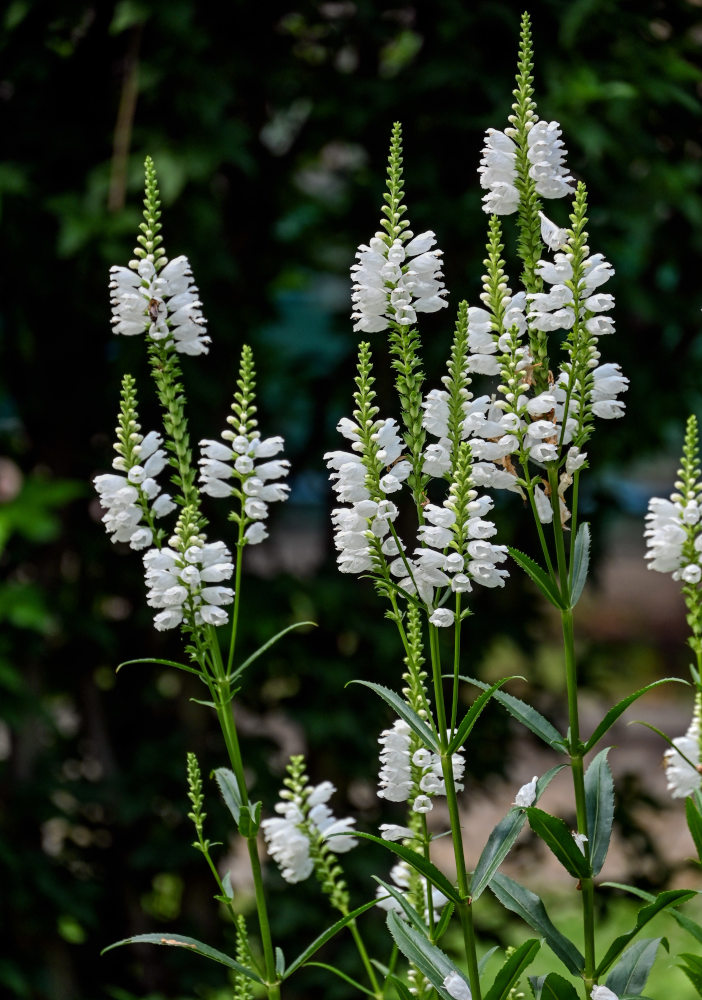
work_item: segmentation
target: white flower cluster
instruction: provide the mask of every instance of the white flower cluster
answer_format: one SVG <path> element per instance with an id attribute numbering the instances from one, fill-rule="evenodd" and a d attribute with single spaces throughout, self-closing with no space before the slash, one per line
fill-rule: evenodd
<path id="1" fill-rule="evenodd" d="M 411 753 L 411 729 L 405 721 L 398 718 L 391 728 L 382 732 L 379 738 L 381 748 L 378 796 L 394 802 L 408 801 L 415 790 L 419 792 L 413 800 L 413 812 L 426 813 L 433 809 L 432 797 L 447 794 L 439 756 L 425 748 L 420 748 Z M 456 790 L 462 790 L 464 786 L 461 782 L 465 767 L 463 755 L 459 752 L 452 754 L 452 767 Z M 386 835 L 384 839 L 398 839 Z"/>
<path id="2" fill-rule="evenodd" d="M 503 131 L 487 129 L 479 170 L 481 186 L 489 192 L 483 197 L 483 209 L 488 214 L 512 214 L 518 210 L 520 196 L 517 186 L 517 146 L 514 140 L 516 129 L 509 127 Z M 565 149 L 561 137 L 561 129 L 557 122 L 538 121 L 534 114 L 527 135 L 527 156 L 530 164 L 528 172 L 533 181 L 537 194 L 545 198 L 560 198 L 571 194 L 573 178 L 568 173 L 565 164 Z"/>
<path id="3" fill-rule="evenodd" d="M 139 439 L 132 449 L 132 455 L 139 460 L 128 468 L 124 457 L 118 455 L 113 461 L 113 468 L 122 474 L 105 474 L 95 477 L 94 482 L 102 506 L 106 511 L 102 519 L 113 542 L 128 542 L 133 549 L 142 550 L 153 543 L 153 531 L 143 523 L 145 509 L 155 518 L 161 518 L 176 508 L 168 493 L 163 493 L 155 478 L 164 469 L 166 462 L 165 451 L 161 448 L 162 438 L 154 431 Z"/>
<path id="4" fill-rule="evenodd" d="M 395 419 L 376 420 L 372 435 L 379 460 L 389 469 L 379 482 L 382 497 L 373 501 L 366 482 L 367 470 L 362 457 L 363 444 L 359 437 L 360 429 L 357 423 L 347 418 L 341 418 L 336 428 L 351 444 L 352 451 L 336 451 L 325 453 L 324 459 L 331 471 L 330 478 L 339 502 L 352 504 L 350 508 L 337 508 L 332 513 L 339 570 L 344 573 L 361 573 L 372 569 L 373 563 L 370 540 L 374 537 L 382 540 L 382 552 L 388 556 L 395 556 L 398 550 L 389 525 L 398 517 L 398 509 L 394 503 L 386 499 L 387 495 L 398 491 L 411 472 L 411 463 L 406 460 L 398 461 L 402 453 L 402 444 Z"/>
<path id="5" fill-rule="evenodd" d="M 664 764 L 666 772 L 667 786 L 673 798 L 683 798 L 691 795 L 702 788 L 702 772 L 700 768 L 701 759 L 700 752 L 700 713 L 696 711 L 686 733 L 682 736 L 674 739 L 673 744 L 664 754 Z"/>
<path id="6" fill-rule="evenodd" d="M 702 512 L 697 501 L 692 499 L 686 501 L 680 493 L 673 493 L 669 499 L 650 498 L 644 534 L 647 550 L 645 557 L 648 562 L 649 569 L 672 574 L 674 579 L 690 584 L 697 584 L 702 578 L 702 527 L 700 523 Z M 683 557 L 683 546 L 689 535 L 690 529 L 694 529 L 694 549 L 696 557 L 694 561 L 685 561 Z"/>
<path id="7" fill-rule="evenodd" d="M 337 854 L 350 851 L 358 842 L 350 833 L 355 822 L 354 818 L 335 819 L 327 803 L 336 789 L 331 782 L 325 781 L 316 786 L 305 788 L 303 795 L 297 795 L 286 789 L 281 792 L 281 801 L 275 804 L 275 810 L 281 816 L 265 819 L 261 824 L 268 849 L 281 870 L 282 877 L 289 883 L 297 883 L 305 880 L 314 871 L 314 863 L 310 854 L 310 832 L 328 842 L 332 851 Z"/>
<path id="8" fill-rule="evenodd" d="M 143 556 L 148 590 L 147 602 L 152 608 L 161 609 L 154 619 L 155 628 L 161 631 L 173 628 L 184 622 L 197 626 L 202 624 L 219 626 L 228 622 L 228 614 L 223 607 L 233 602 L 234 590 L 219 584 L 231 578 L 234 568 L 229 551 L 223 542 L 206 543 L 202 537 L 188 546 L 182 554 L 178 549 L 178 539 L 175 535 L 170 541 L 170 546 L 151 549 Z"/>
<path id="9" fill-rule="evenodd" d="M 291 487 L 279 481 L 289 474 L 290 462 L 285 459 L 271 460 L 284 448 L 284 439 L 279 436 L 261 439 L 258 430 L 248 431 L 244 426 L 235 430 L 224 430 L 221 436 L 223 440 L 201 440 L 200 479 L 202 492 L 213 497 L 222 498 L 231 496 L 239 491 L 243 494 L 244 515 L 250 522 L 243 535 L 248 544 L 258 544 L 268 537 L 264 522 L 268 515 L 268 503 L 287 500 Z"/>
<path id="10" fill-rule="evenodd" d="M 445 298 L 447 292 L 442 281 L 441 262 L 442 251 L 431 249 L 436 242 L 435 233 L 428 231 L 411 239 L 406 244 L 398 237 L 390 246 L 382 234 L 376 234 L 367 245 L 361 245 L 356 254 L 358 262 L 351 266 L 354 331 L 373 333 L 387 329 L 391 321 L 404 326 L 415 324 L 418 312 L 432 313 L 448 305 Z"/>
<path id="11" fill-rule="evenodd" d="M 185 256 L 176 257 L 157 271 L 151 255 L 141 260 L 130 262 L 130 267 L 113 266 L 110 270 L 110 285 L 114 333 L 128 336 L 146 334 L 155 341 L 171 340 L 177 352 L 192 355 L 207 353 L 210 339 L 205 332 L 206 326 L 189 262 Z"/>

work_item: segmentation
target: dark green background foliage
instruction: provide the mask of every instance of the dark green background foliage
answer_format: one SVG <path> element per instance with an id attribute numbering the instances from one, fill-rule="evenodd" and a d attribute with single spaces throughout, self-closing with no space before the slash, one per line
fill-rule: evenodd
<path id="1" fill-rule="evenodd" d="M 195 439 L 215 436 L 223 425 L 241 343 L 251 342 L 258 362 L 263 433 L 284 433 L 294 466 L 293 497 L 246 587 L 242 648 L 248 650 L 289 621 L 315 619 L 319 629 L 290 638 L 256 666 L 242 695 L 242 721 L 258 794 L 270 808 L 286 753 L 308 749 L 313 777 L 337 780 L 366 824 L 379 821 L 372 788 L 375 736 L 388 717 L 360 688 L 343 688 L 354 675 L 398 684 L 399 654 L 368 589 L 335 574 L 326 512 L 331 503 L 320 455 L 335 444 L 334 424 L 349 408 L 355 341 L 349 325 L 348 270 L 355 248 L 377 228 L 388 136 L 394 120 L 404 122 L 407 194 L 414 231 L 436 230 L 454 305 L 462 296 L 477 304 L 486 225 L 476 173 L 484 128 L 504 126 L 514 74 L 520 7 L 509 3 L 444 0 L 414 4 L 372 2 L 199 4 L 193 1 L 35 3 L 11 0 L 4 6 L 0 92 L 4 154 L 0 169 L 4 255 L 0 309 L 3 354 L 0 369 L 0 537 L 4 583 L 0 593 L 0 681 L 3 712 L 0 771 L 0 906 L 3 910 L 0 993 L 37 1000 L 123 996 L 117 989 L 195 996 L 200 983 L 222 984 L 218 971 L 157 949 L 96 955 L 100 947 L 129 933 L 174 926 L 223 946 L 224 938 L 185 815 L 185 750 L 197 750 L 205 773 L 223 762 L 218 734 L 189 684 L 149 667 L 113 668 L 132 656 L 176 653 L 174 641 L 151 632 L 138 559 L 115 550 L 104 535 L 88 481 L 108 467 L 121 373 L 145 374 L 143 344 L 110 336 L 107 267 L 129 260 L 139 216 L 144 155 L 153 155 L 162 185 L 166 252 L 190 256 L 214 341 L 208 358 L 184 362 Z M 615 263 L 618 334 L 602 347 L 631 377 L 627 420 L 596 438 L 590 454 L 610 470 L 661 447 L 699 401 L 702 240 L 702 149 L 700 138 L 702 7 L 699 2 L 540 1 L 532 4 L 540 113 L 562 123 L 573 174 L 589 182 L 592 246 Z M 321 921 L 313 887 L 285 895 L 271 873 L 277 930 L 308 934 Z M 499 594 L 471 628 L 477 656 L 499 621 L 526 597 Z M 426 320 L 428 365 L 433 385 L 445 357 L 450 319 L 444 314 Z M 477 770 L 498 769 L 505 723 L 498 713 L 473 754 Z M 211 837 L 227 839 L 227 819 L 210 799 Z M 142 377 L 142 412 L 147 429 L 157 414 Z M 354 888 L 360 900 L 372 891 L 364 881 Z M 563 204 L 551 212 L 563 224 Z"/>

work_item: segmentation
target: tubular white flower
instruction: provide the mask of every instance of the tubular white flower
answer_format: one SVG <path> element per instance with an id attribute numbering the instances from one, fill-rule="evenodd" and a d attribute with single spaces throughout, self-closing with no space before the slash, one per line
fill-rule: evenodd
<path id="1" fill-rule="evenodd" d="M 534 181 L 537 193 L 542 197 L 550 199 L 568 196 L 573 193 L 573 177 L 569 175 L 565 166 L 566 151 L 561 138 L 561 130 L 558 122 L 537 121 L 528 132 L 527 139 L 528 148 L 527 153 L 530 162 L 529 175 Z"/>
<path id="2" fill-rule="evenodd" d="M 523 808 L 530 807 L 536 801 L 536 789 L 538 777 L 534 776 L 531 781 L 521 786 L 516 795 L 513 805 Z"/>
<path id="3" fill-rule="evenodd" d="M 171 629 L 182 623 L 188 623 L 197 626 L 204 624 L 218 626 L 228 622 L 228 615 L 223 606 L 233 602 L 234 591 L 226 587 L 207 585 L 230 579 L 234 568 L 229 551 L 223 542 L 206 543 L 203 539 L 191 545 L 182 553 L 175 548 L 178 539 L 173 538 L 169 546 L 151 549 L 143 556 L 147 588 L 147 602 L 152 608 L 161 609 L 154 619 L 154 626 L 160 631 Z"/>
<path id="4" fill-rule="evenodd" d="M 689 728 L 684 735 L 673 740 L 673 746 L 666 750 L 663 756 L 668 790 L 673 798 L 685 798 L 702 788 L 702 773 L 700 769 L 700 719 L 699 714 L 696 710 Z"/>
<path id="5" fill-rule="evenodd" d="M 619 1000 L 619 996 L 605 986 L 597 985 L 592 988 L 590 996 L 591 996 L 591 1000 Z"/>
<path id="6" fill-rule="evenodd" d="M 154 477 L 162 471 L 166 463 L 165 451 L 161 447 L 163 438 L 155 432 L 151 432 L 144 437 L 138 435 L 138 443 L 133 446 L 133 454 L 139 462 L 128 467 L 123 457 L 117 456 L 113 461 L 113 468 L 124 474 L 105 474 L 97 476 L 93 481 L 102 506 L 105 511 L 102 519 L 113 542 L 128 542 L 133 549 L 140 550 L 153 544 L 153 531 L 143 521 L 146 511 L 154 518 L 161 518 L 176 508 L 168 493 L 161 493 L 161 488 Z"/>
<path id="7" fill-rule="evenodd" d="M 513 140 L 502 131 L 489 128 L 486 133 L 479 169 L 481 187 L 489 190 L 483 198 L 483 210 L 490 215 L 513 214 L 519 207 L 519 193 L 516 186 L 516 156 L 517 148 Z"/>
<path id="8" fill-rule="evenodd" d="M 188 260 L 185 256 L 175 258 L 157 270 L 150 255 L 134 264 L 134 269 L 115 266 L 110 269 L 110 285 L 113 329 L 115 333 L 129 336 L 144 334 L 157 341 L 170 341 L 177 352 L 192 355 L 207 353 L 210 339 L 206 334 L 206 324 Z"/>
<path id="9" fill-rule="evenodd" d="M 378 796 L 394 802 L 407 801 L 413 788 L 410 757 L 411 733 L 409 725 L 402 720 L 397 719 L 390 730 L 384 730 L 379 738 L 381 746 L 380 759 L 379 787 Z"/>
<path id="10" fill-rule="evenodd" d="M 465 979 L 457 972 L 453 971 L 443 979 L 443 986 L 449 995 L 454 1000 L 472 1000 L 472 994 L 469 986 Z"/>
<path id="11" fill-rule="evenodd" d="M 669 499 L 651 498 L 645 520 L 646 526 L 644 533 L 647 549 L 645 556 L 650 570 L 673 573 L 673 579 L 684 579 L 683 574 L 702 566 L 702 557 L 698 543 L 702 544 L 699 505 L 694 501 L 685 502 L 680 493 L 673 493 Z M 693 536 L 695 560 L 684 559 L 683 548 L 689 534 Z"/>
<path id="12" fill-rule="evenodd" d="M 434 312 L 446 306 L 446 291 L 440 270 L 442 251 L 431 249 L 436 241 L 433 231 L 428 231 L 415 237 L 405 244 L 397 238 L 390 246 L 382 234 L 376 234 L 367 246 L 361 245 L 356 254 L 357 262 L 351 268 L 354 330 L 366 333 L 380 332 L 388 328 L 391 321 L 403 325 L 415 324 L 417 312 Z"/>

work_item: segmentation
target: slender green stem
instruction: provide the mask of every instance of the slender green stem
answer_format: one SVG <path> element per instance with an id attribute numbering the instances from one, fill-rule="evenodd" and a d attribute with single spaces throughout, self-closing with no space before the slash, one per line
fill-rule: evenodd
<path id="1" fill-rule="evenodd" d="M 461 630 L 461 595 L 458 591 L 455 596 L 456 600 L 455 605 L 454 634 L 454 664 L 452 694 L 451 725 L 451 735 L 453 736 L 457 726 L 458 694 L 459 685 Z"/>
<path id="2" fill-rule="evenodd" d="M 362 936 L 354 919 L 348 925 L 357 947 L 358 952 L 374 993 L 378 1000 L 382 1000 L 383 996 L 383 991 L 380 986 L 374 969 L 368 955 Z"/>
<path id="3" fill-rule="evenodd" d="M 239 523 L 239 532 L 236 546 L 237 550 L 235 574 L 234 599 L 232 614 L 232 622 L 230 644 L 227 665 L 227 675 L 231 674 L 234 658 L 238 626 L 240 602 L 241 579 L 242 573 L 244 547 L 244 518 L 243 501 L 242 503 L 241 517 Z"/>
<path id="4" fill-rule="evenodd" d="M 431 885 L 427 881 L 426 886 L 426 901 L 428 921 L 430 932 L 430 938 L 434 942 L 435 920 L 432 889 Z M 423 853 L 426 860 L 431 862 L 431 852 L 430 848 L 431 840 L 426 819 L 426 814 L 422 814 Z"/>
<path id="5" fill-rule="evenodd" d="M 543 555 L 549 572 L 555 580 L 556 576 L 554 569 L 542 525 L 538 513 L 534 496 L 534 487 L 529 481 L 527 484 L 527 490 L 532 511 Z"/>
<path id="6" fill-rule="evenodd" d="M 432 672 L 441 754 L 442 775 L 444 779 L 457 875 L 457 882 L 462 901 L 457 908 L 463 934 L 470 985 L 473 1000 L 481 1000 L 481 993 L 477 957 L 476 941 L 473 923 L 472 904 L 470 898 L 470 884 L 466 868 L 461 826 L 451 756 L 447 752 L 448 742 L 442 678 L 438 630 L 435 626 L 429 625 Z"/>

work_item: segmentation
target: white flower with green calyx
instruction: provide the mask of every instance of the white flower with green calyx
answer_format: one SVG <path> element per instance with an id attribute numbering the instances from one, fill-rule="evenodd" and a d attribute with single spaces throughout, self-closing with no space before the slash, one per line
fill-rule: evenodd
<path id="1" fill-rule="evenodd" d="M 223 541 L 208 543 L 205 536 L 199 529 L 199 519 L 196 511 L 186 506 L 181 513 L 174 534 L 165 546 L 149 549 L 144 556 L 144 562 L 148 605 L 158 611 L 154 619 L 155 628 L 161 632 L 181 625 L 193 633 L 205 625 L 220 626 L 228 622 L 228 614 L 225 607 L 233 602 L 234 590 L 221 585 L 232 577 L 234 568 L 230 553 Z"/>
<path id="2" fill-rule="evenodd" d="M 155 522 L 176 508 L 168 493 L 162 493 L 156 478 L 165 468 L 167 461 L 161 436 L 153 431 L 144 436 L 140 433 L 134 378 L 125 374 L 122 386 L 120 414 L 115 447 L 117 454 L 112 464 L 117 474 L 105 474 L 95 477 L 94 484 L 105 512 L 102 519 L 113 542 L 128 542 L 131 548 L 140 550 L 160 541 L 164 531 L 156 529 Z"/>
<path id="3" fill-rule="evenodd" d="M 327 804 L 336 789 L 331 782 L 325 781 L 315 786 L 309 786 L 303 756 L 293 756 L 290 761 L 279 802 L 274 806 L 278 816 L 263 820 L 261 826 L 269 852 L 280 868 L 282 877 L 289 883 L 294 884 L 305 880 L 315 871 L 322 884 L 323 889 L 338 909 L 348 904 L 348 892 L 334 854 L 346 853 L 358 844 L 352 829 L 355 820 L 349 817 L 336 820 Z"/>
<path id="4" fill-rule="evenodd" d="M 531 87 L 533 63 L 529 17 L 525 14 L 522 19 L 522 27 L 515 99 L 509 119 L 510 125 L 502 131 L 491 128 L 487 130 L 479 168 L 480 184 L 488 192 L 483 198 L 483 210 L 490 215 L 504 215 L 516 213 L 524 199 L 533 200 L 538 196 L 549 199 L 563 198 L 573 193 L 573 178 L 568 173 L 565 163 L 566 154 L 558 122 L 539 121 Z"/>
<path id="5" fill-rule="evenodd" d="M 138 238 L 139 246 L 134 250 L 135 257 L 127 267 L 113 266 L 110 270 L 110 285 L 113 329 L 115 333 L 127 336 L 146 334 L 150 340 L 172 346 L 179 354 L 198 355 L 207 352 L 210 339 L 206 334 L 206 324 L 188 260 L 184 255 L 168 261 L 160 244 L 160 207 L 153 163 L 148 157 L 146 163 L 146 183 L 147 189 L 142 234 Z"/>
<path id="6" fill-rule="evenodd" d="M 384 331 L 394 324 L 411 327 L 416 321 L 418 312 L 432 313 L 446 306 L 446 290 L 442 280 L 441 263 L 442 252 L 434 248 L 437 239 L 431 230 L 415 236 L 408 230 L 409 222 L 401 218 L 405 210 L 402 204 L 402 172 L 401 125 L 394 123 L 388 167 L 388 190 L 387 203 L 382 210 L 386 218 L 380 222 L 384 232 L 378 232 L 367 245 L 361 245 L 356 253 L 357 262 L 351 267 L 354 331 L 366 334 Z"/>
<path id="7" fill-rule="evenodd" d="M 230 519 L 240 525 L 240 544 L 258 544 L 268 537 L 264 522 L 268 515 L 268 504 L 286 500 L 289 494 L 289 486 L 279 481 L 288 475 L 290 464 L 288 460 L 275 458 L 285 446 L 282 436 L 261 439 L 256 417 L 255 394 L 255 374 L 251 349 L 245 344 L 242 353 L 237 388 L 232 405 L 232 415 L 226 419 L 230 427 L 222 432 L 220 440 L 200 440 L 201 457 L 199 461 L 201 492 L 216 498 L 234 497 L 240 504 L 240 511 L 230 513 Z"/>

